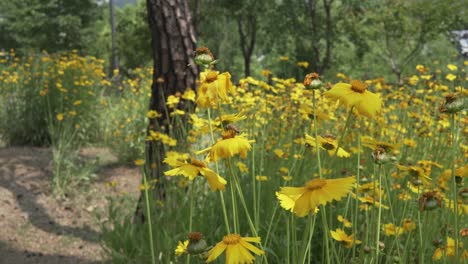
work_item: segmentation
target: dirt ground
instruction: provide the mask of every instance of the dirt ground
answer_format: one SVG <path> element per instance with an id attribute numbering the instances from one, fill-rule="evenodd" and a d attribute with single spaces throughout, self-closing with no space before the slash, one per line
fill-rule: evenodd
<path id="1" fill-rule="evenodd" d="M 52 195 L 50 190 L 52 159 L 51 149 L 37 148 L 9 147 L 11 148 L 0 148 L 0 264 L 9 264 L 102 263 L 106 261 L 104 252 L 99 243 L 99 224 L 95 213 L 105 214 L 107 203 L 106 196 L 129 195 L 136 198 L 139 194 L 140 175 L 138 168 L 115 165 L 115 159 L 107 150 L 97 149 L 84 149 L 81 154 L 89 158 L 99 157 L 106 165 L 101 166 L 96 173 L 96 178 L 88 187 L 74 195 L 58 199 Z"/>

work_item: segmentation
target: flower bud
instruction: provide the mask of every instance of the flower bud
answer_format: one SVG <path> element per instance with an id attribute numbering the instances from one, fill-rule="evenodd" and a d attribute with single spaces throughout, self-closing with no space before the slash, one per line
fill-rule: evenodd
<path id="1" fill-rule="evenodd" d="M 468 109 L 468 99 L 458 94 L 450 94 L 446 96 L 445 100 L 439 107 L 440 112 L 453 113 L 455 113 Z"/>
<path id="2" fill-rule="evenodd" d="M 208 246 L 206 241 L 201 237 L 203 237 L 202 233 L 198 232 L 192 232 L 188 234 L 189 242 L 189 243 L 187 247 L 187 251 L 189 254 L 196 255 L 205 252 Z"/>
<path id="3" fill-rule="evenodd" d="M 322 86 L 322 82 L 320 79 L 320 78 L 319 74 L 318 74 L 314 72 L 314 73 L 307 74 L 305 78 L 303 83 L 306 89 L 313 89 L 311 90 L 320 89 Z"/>
<path id="4" fill-rule="evenodd" d="M 390 160 L 391 162 L 391 157 L 390 157 L 386 154 L 385 149 L 379 147 L 372 152 L 372 156 L 376 164 L 384 164 L 389 162 Z"/>
<path id="5" fill-rule="evenodd" d="M 196 64 L 201 66 L 208 67 L 211 65 L 216 63 L 216 61 L 213 55 L 209 49 L 205 47 L 199 47 L 201 48 L 197 48 L 195 52 L 195 59 L 194 59 Z"/>

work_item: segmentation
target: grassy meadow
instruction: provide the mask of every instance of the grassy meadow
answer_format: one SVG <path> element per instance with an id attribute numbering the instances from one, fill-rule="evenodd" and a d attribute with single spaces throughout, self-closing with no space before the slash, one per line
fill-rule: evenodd
<path id="1" fill-rule="evenodd" d="M 229 72 L 218 72 L 212 64 L 201 72 L 197 92 L 190 90 L 167 98 L 165 113 L 148 111 L 152 76 L 152 68 L 138 68 L 123 77 L 116 72 L 109 78 L 104 71 L 104 61 L 93 57 L 82 57 L 76 52 L 51 54 L 41 53 L 19 58 L 11 51 L 0 54 L 0 139 L 8 145 L 28 145 L 47 146 L 53 149 L 53 168 L 52 187 L 57 197 L 92 182 L 92 172 L 96 165 L 80 161 L 77 151 L 84 146 L 108 147 L 125 164 L 140 166 L 143 174 L 155 165 L 145 162 L 145 142 L 160 141 L 166 153 L 164 170 L 166 176 L 158 181 L 144 179 L 140 187 L 149 217 L 144 224 L 134 224 L 133 213 L 136 205 L 124 197 L 110 201 L 107 219 L 101 221 L 102 243 L 111 263 L 357 263 L 468 263 L 468 158 L 467 77 L 468 60 L 444 64 L 417 65 L 401 83 L 389 83 L 383 78 L 355 80 L 352 72 L 340 73 L 328 80 L 312 72 L 300 79 L 279 77 L 265 69 L 258 78 L 248 77 L 234 82 Z M 168 135 L 157 130 L 146 132 L 148 120 L 164 115 L 169 121 Z M 157 199 L 153 193 L 156 188 L 164 188 L 165 199 Z M 307 64 L 291 66 L 307 70 Z M 181 110 L 182 104 L 191 106 Z"/>

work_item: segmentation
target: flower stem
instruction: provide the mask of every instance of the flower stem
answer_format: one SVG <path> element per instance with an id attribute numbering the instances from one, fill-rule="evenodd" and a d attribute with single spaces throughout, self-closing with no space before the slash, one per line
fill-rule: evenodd
<path id="1" fill-rule="evenodd" d="M 314 120 L 313 118 L 314 128 L 315 143 L 317 158 L 317 163 L 319 178 L 322 179 L 323 177 L 321 167 L 320 150 L 318 140 L 317 117 L 316 106 L 317 104 L 315 95 L 315 91 L 314 89 L 312 94 L 313 100 L 313 106 Z M 329 239 L 329 233 L 327 221 L 327 217 L 326 213 L 325 206 L 322 206 L 321 209 L 322 222 L 324 230 L 324 235 L 326 251 L 326 255 L 327 263 L 330 264 L 331 262 L 330 258 Z M 310 247 L 311 238 L 307 246 Z M 311 232 L 308 230 L 306 230 L 306 232 Z"/>
<path id="2" fill-rule="evenodd" d="M 378 172 L 379 184 L 379 200 L 378 213 L 376 231 L 376 263 L 379 263 L 380 243 L 380 231 L 382 208 L 382 194 L 381 189 L 382 175 L 381 170 L 382 166 L 380 163 L 378 166 L 377 174 Z"/>
<path id="3" fill-rule="evenodd" d="M 452 186 L 452 194 L 454 202 L 454 226 L 455 232 L 454 236 L 455 244 L 455 259 L 459 259 L 459 237 L 458 214 L 458 203 L 457 186 L 455 172 L 455 165 L 457 157 L 457 139 L 455 123 L 455 113 L 452 113 L 450 117 L 452 141 L 452 166 L 451 170 Z"/>
<path id="4" fill-rule="evenodd" d="M 231 233 L 228 219 L 225 201 L 224 199 L 224 195 L 222 191 L 219 191 L 220 198 L 222 207 L 224 221 L 226 229 L 226 231 L 229 235 Z M 209 123 L 210 132 L 211 140 L 212 144 L 216 143 L 215 142 L 213 129 L 211 115 L 211 111 L 209 108 L 207 111 Z M 216 172 L 219 176 L 219 169 L 218 164 L 219 163 L 215 162 Z"/>
<path id="5" fill-rule="evenodd" d="M 152 261 L 152 264 L 156 264 L 156 262 L 154 250 L 154 245 L 152 227 L 151 213 L 149 201 L 148 186 L 146 175 L 146 173 L 147 172 L 143 171 L 143 177 L 145 189 L 145 190 L 146 212 L 148 220 L 148 224 L 150 245 L 150 249 Z"/>
<path id="6" fill-rule="evenodd" d="M 348 112 L 348 114 L 346 120 L 345 127 L 343 128 L 343 132 L 341 134 L 339 140 L 338 138 L 337 146 L 335 151 L 334 156 L 336 156 L 339 149 L 341 145 L 343 139 L 346 133 L 352 119 L 352 114 L 354 107 L 353 105 Z"/>
<path id="7" fill-rule="evenodd" d="M 358 216 L 359 210 L 358 212 L 359 206 L 359 193 L 360 177 L 360 173 L 361 145 L 360 130 L 358 130 L 357 133 L 358 148 L 357 157 L 357 161 L 356 182 L 356 186 L 355 190 L 356 194 L 356 200 L 354 209 L 353 224 L 353 228 L 354 238 L 352 252 L 352 259 L 354 259 L 356 255 L 356 245 L 355 241 L 357 236 L 357 226 Z"/>

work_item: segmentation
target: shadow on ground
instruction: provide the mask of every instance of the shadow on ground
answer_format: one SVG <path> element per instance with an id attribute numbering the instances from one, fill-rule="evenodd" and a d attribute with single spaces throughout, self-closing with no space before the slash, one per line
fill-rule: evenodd
<path id="1" fill-rule="evenodd" d="M 41 186 L 50 182 L 51 173 L 49 168 L 50 160 L 52 160 L 52 154 L 49 149 L 35 148 L 18 148 L 14 156 L 9 156 L 4 153 L 8 149 L 0 149 L 0 186 L 10 191 L 15 198 L 18 209 L 23 212 L 22 216 L 28 220 L 33 226 L 46 232 L 58 235 L 64 235 L 76 237 L 87 241 L 98 242 L 99 234 L 87 226 L 77 227 L 61 225 L 51 217 L 44 206 L 38 203 L 39 196 L 49 195 L 46 190 L 51 189 L 47 186 Z M 73 208 L 67 208 L 65 205 L 65 210 L 73 210 Z M 44 182 L 44 178 L 49 179 Z"/>
<path id="2" fill-rule="evenodd" d="M 26 250 L 21 251 L 7 247 L 9 246 L 4 242 L 0 240 L 0 264 L 96 264 L 105 263 L 98 261 L 92 261 L 73 256 L 53 255 L 44 254 L 39 252 L 31 252 Z"/>

